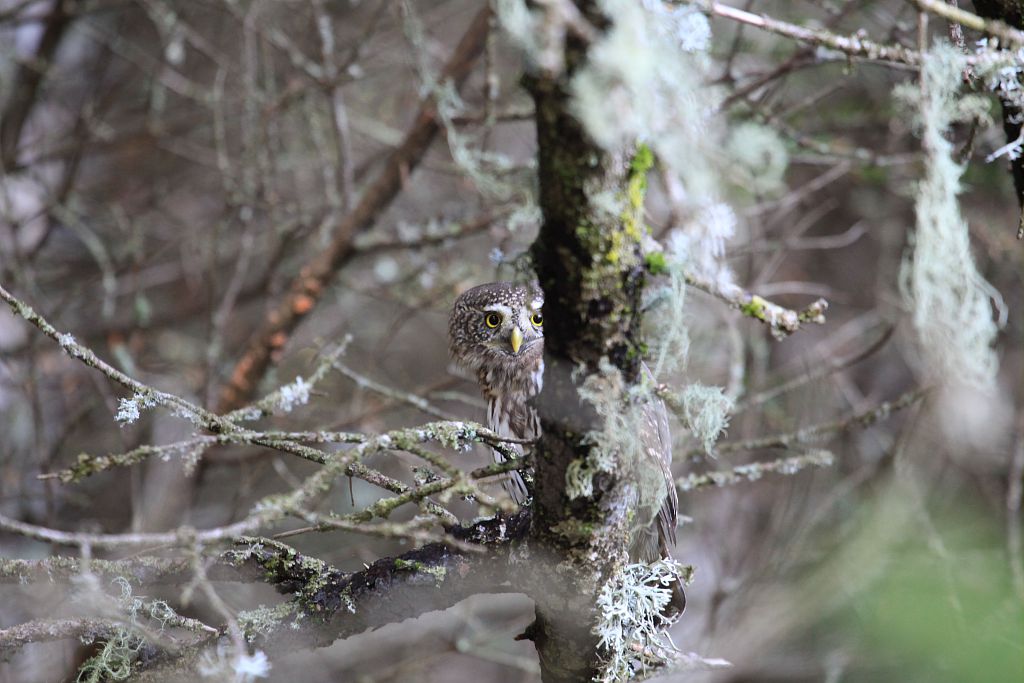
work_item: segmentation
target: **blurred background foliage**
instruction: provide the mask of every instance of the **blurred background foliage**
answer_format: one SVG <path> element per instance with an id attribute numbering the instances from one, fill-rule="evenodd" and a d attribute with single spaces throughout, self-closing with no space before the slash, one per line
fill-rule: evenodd
<path id="1" fill-rule="evenodd" d="M 991 98 L 991 113 L 948 134 L 966 165 L 961 203 L 978 269 L 1001 295 L 1009 317 L 998 333 L 998 394 L 936 392 L 863 427 L 854 419 L 920 385 L 921 343 L 916 337 L 897 287 L 924 162 L 912 117 L 893 98 L 894 87 L 915 82 L 916 70 L 847 56 L 713 18 L 706 102 L 720 107 L 722 178 L 739 227 L 726 246 L 726 260 L 743 288 L 798 310 L 820 295 L 829 300 L 828 322 L 776 341 L 767 328 L 696 290 L 686 294 L 690 364 L 667 380 L 677 388 L 696 382 L 723 387 L 736 403 L 722 451 L 712 460 L 680 425 L 675 429 L 677 476 L 721 470 L 821 448 L 834 454 L 833 466 L 682 493 L 678 558 L 697 567 L 687 613 L 671 631 L 679 649 L 733 662 L 731 669 L 666 674 L 666 680 L 765 681 L 1024 681 L 1024 569 L 1021 558 L 1021 480 L 1024 473 L 1024 247 L 1013 238 L 1019 214 L 1005 163 L 984 157 L 1004 144 L 996 99 L 979 83 L 967 86 Z M 83 0 L 65 3 L 0 1 L 0 186 L 0 281 L 124 372 L 213 408 L 253 332 L 305 263 L 329 244 L 339 223 L 406 134 L 430 73 L 436 75 L 481 3 L 467 0 L 398 3 L 387 0 Z M 448 414 L 481 421 L 485 410 L 473 383 L 448 365 L 446 315 L 454 296 L 475 283 L 517 276 L 537 229 L 535 139 L 520 50 L 495 25 L 482 59 L 451 105 L 445 129 L 362 233 L 316 307 L 288 340 L 261 381 L 259 394 L 312 371 L 321 349 L 351 334 L 345 364 L 381 384 L 425 398 Z M 112 532 L 226 524 L 264 495 L 288 489 L 314 469 L 309 463 L 252 448 L 217 447 L 199 463 L 175 459 L 108 471 L 73 486 L 38 477 L 69 466 L 79 453 L 103 454 L 187 437 L 192 427 L 159 409 L 124 427 L 115 424 L 119 390 L 5 312 L 0 313 L 0 511 L 48 527 Z M 389 681 L 538 680 L 534 648 L 512 639 L 533 617 L 525 598 L 480 596 L 451 609 L 273 663 L 271 679 Z M 319 386 L 309 404 L 268 423 L 279 427 L 377 432 L 433 419 L 407 403 L 337 373 Z M 736 3 L 784 21 L 915 47 L 919 35 L 915 8 L 904 0 Z M 400 542 L 336 532 L 296 536 L 288 542 L 347 571 L 403 549 Z M 0 667 L 0 680 L 66 680 L 89 651 L 73 641 L 32 645 Z M 0 585 L 0 629 L 34 618 L 76 612 L 72 588 Z M 654 235 L 668 243 L 677 224 L 664 177 L 651 173 L 646 217 Z M 319 507 L 346 513 L 374 501 L 380 492 L 358 479 L 327 494 Z M 840 425 L 808 443 L 744 447 L 743 442 L 835 421 Z M 237 611 L 280 599 L 266 587 L 224 585 L 224 598 Z M 40 558 L 60 549 L 3 533 L 2 557 Z M 368 463 L 403 481 L 412 481 L 411 461 L 382 453 Z M 458 462 L 466 469 L 491 461 L 481 447 Z M 932 40 L 946 37 L 949 25 L 933 17 Z M 194 603 L 183 611 L 205 617 L 210 607 Z"/>

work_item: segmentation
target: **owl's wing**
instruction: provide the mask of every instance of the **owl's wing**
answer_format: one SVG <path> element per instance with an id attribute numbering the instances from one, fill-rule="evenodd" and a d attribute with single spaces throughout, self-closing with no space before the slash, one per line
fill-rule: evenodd
<path id="1" fill-rule="evenodd" d="M 676 542 L 676 528 L 678 516 L 678 496 L 671 467 L 672 459 L 672 445 L 667 408 L 664 402 L 659 399 L 649 404 L 649 409 L 653 414 L 651 418 L 657 423 L 658 445 L 654 447 L 658 454 L 658 464 L 662 472 L 666 486 L 666 498 L 659 512 L 659 525 L 662 550 L 664 554 L 668 554 L 669 547 L 663 541 L 669 541 L 673 547 Z"/>
<path id="2" fill-rule="evenodd" d="M 645 466 L 652 473 L 660 473 L 660 485 L 655 493 L 662 496 L 656 517 L 651 521 L 651 526 L 639 533 L 634 545 L 632 554 L 638 559 L 648 562 L 671 556 L 671 547 L 676 543 L 676 527 L 678 515 L 678 498 L 671 469 L 672 445 L 668 412 L 664 402 L 655 397 L 645 403 L 639 432 L 640 446 L 647 459 Z M 654 383 L 653 375 L 645 364 L 642 370 L 650 384 Z M 653 508 L 658 502 L 652 501 L 648 504 Z"/>
<path id="3" fill-rule="evenodd" d="M 645 428 L 641 436 L 645 441 L 643 448 L 653 462 L 649 466 L 659 468 L 664 482 L 664 497 L 655 520 L 644 535 L 648 539 L 645 550 L 647 557 L 640 558 L 647 562 L 672 558 L 672 547 L 676 542 L 676 529 L 678 517 L 678 496 L 671 468 L 672 456 L 672 445 L 668 412 L 665 403 L 657 398 L 652 398 L 644 407 Z M 685 610 L 686 600 L 684 587 L 681 578 L 671 583 L 672 596 L 669 609 L 670 613 L 680 614 Z M 644 365 L 642 370 L 653 385 L 654 378 L 648 367 Z"/>

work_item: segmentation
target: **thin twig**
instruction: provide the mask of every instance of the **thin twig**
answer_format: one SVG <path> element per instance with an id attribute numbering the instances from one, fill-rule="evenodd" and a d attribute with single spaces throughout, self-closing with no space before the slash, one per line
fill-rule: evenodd
<path id="1" fill-rule="evenodd" d="M 777 434 L 741 441 L 720 443 L 715 446 L 714 453 L 718 455 L 742 451 L 758 450 L 770 448 L 787 448 L 808 443 L 829 435 L 845 432 L 854 429 L 863 429 L 888 418 L 894 413 L 912 405 L 924 397 L 928 392 L 928 388 L 917 388 L 903 394 L 894 400 L 884 402 L 870 409 L 852 414 L 842 418 L 801 428 L 791 432 Z M 704 449 L 694 449 L 687 454 L 686 458 L 697 458 L 705 455 Z"/>

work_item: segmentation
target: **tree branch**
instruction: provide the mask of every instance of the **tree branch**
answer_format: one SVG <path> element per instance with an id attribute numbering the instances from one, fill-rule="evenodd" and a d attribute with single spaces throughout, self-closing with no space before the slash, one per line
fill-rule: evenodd
<path id="1" fill-rule="evenodd" d="M 805 308 L 798 311 L 785 308 L 758 295 L 746 291 L 735 285 L 725 285 L 688 273 L 684 276 L 686 283 L 723 301 L 747 316 L 759 321 L 770 327 L 773 335 L 777 338 L 783 338 L 799 330 L 804 323 L 824 324 L 829 302 L 821 297 Z"/>
<path id="2" fill-rule="evenodd" d="M 67 639 L 74 639 L 89 642 L 109 637 L 120 627 L 116 622 L 104 619 L 82 618 L 67 618 L 65 619 L 43 619 L 21 623 L 0 631 L 0 654 L 9 656 L 25 645 Z"/>
<path id="3" fill-rule="evenodd" d="M 677 479 L 676 484 L 680 492 L 688 492 L 705 488 L 730 486 L 743 482 L 757 481 L 767 474 L 792 475 L 808 467 L 828 467 L 835 463 L 835 457 L 828 451 L 817 449 L 803 455 L 788 457 L 766 462 L 751 463 L 737 466 L 728 470 L 686 475 Z"/>
<path id="4" fill-rule="evenodd" d="M 0 115 L 0 169 L 11 169 L 17 162 L 18 144 L 25 124 L 28 119 L 36 100 L 40 85 L 52 65 L 51 62 L 73 17 L 68 10 L 72 4 L 61 0 L 53 0 L 49 13 L 45 19 L 45 28 L 32 57 L 21 63 L 13 79 L 13 85 L 6 86 L 10 94 Z"/>
<path id="5" fill-rule="evenodd" d="M 695 5 L 707 13 L 754 27 L 808 44 L 815 45 L 839 51 L 852 57 L 858 57 L 866 59 L 916 67 L 920 62 L 920 56 L 916 51 L 897 45 L 885 45 L 864 38 L 859 35 L 841 36 L 825 30 L 808 28 L 775 19 L 767 15 L 751 13 L 722 3 L 705 0 L 683 0 L 689 4 Z"/>
<path id="6" fill-rule="evenodd" d="M 317 559 L 303 555 L 288 546 L 263 539 L 243 539 L 246 549 L 231 551 L 238 559 L 264 570 L 264 579 L 279 591 L 292 599 L 275 607 L 239 613 L 238 620 L 250 644 L 271 654 L 330 645 L 338 640 L 389 624 L 401 622 L 432 611 L 447 609 L 465 598 L 482 593 L 522 592 L 522 586 L 509 571 L 508 554 L 514 543 L 524 537 L 529 527 L 529 511 L 523 511 L 514 517 L 486 519 L 456 533 L 458 540 L 484 547 L 483 553 L 463 553 L 437 542 L 395 557 L 380 559 L 361 572 L 346 574 Z M 163 652 L 145 664 L 139 681 L 162 680 L 170 671 L 182 676 L 192 672 L 201 654 L 217 644 L 210 641 L 174 652 Z"/>
<path id="7" fill-rule="evenodd" d="M 966 11 L 940 0 L 914 0 L 915 4 L 921 9 L 972 29 L 995 36 L 1010 46 L 1017 46 L 1024 45 L 1024 33 L 999 19 L 987 19 L 980 16 Z M 997 0 L 990 0 L 983 3 L 974 3 L 987 7 L 1002 5 L 1006 15 L 1013 15 L 1020 16 L 1021 4 L 1015 0 L 1011 2 L 1001 2 Z"/>

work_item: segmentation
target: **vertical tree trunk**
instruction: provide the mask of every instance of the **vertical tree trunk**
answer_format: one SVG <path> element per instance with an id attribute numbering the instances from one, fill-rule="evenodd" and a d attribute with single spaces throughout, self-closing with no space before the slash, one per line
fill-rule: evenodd
<path id="1" fill-rule="evenodd" d="M 590 140 L 571 112 L 568 85 L 573 73 L 585 64 L 587 47 L 570 39 L 566 46 L 565 71 L 557 76 L 534 75 L 528 84 L 535 100 L 539 155 L 540 204 L 545 219 L 531 253 L 545 297 L 545 387 L 537 400 L 544 431 L 535 451 L 535 494 L 530 546 L 530 570 L 536 572 L 537 621 L 531 629 L 545 683 L 591 680 L 600 668 L 597 640 L 592 631 L 598 616 L 594 606 L 597 593 L 616 567 L 627 559 L 627 538 L 632 484 L 613 473 L 594 476 L 594 497 L 571 500 L 566 493 L 566 476 L 571 463 L 588 456 L 590 449 L 584 435 L 599 427 L 596 412 L 578 394 L 579 385 L 607 359 L 630 381 L 636 378 L 640 365 L 639 341 L 640 299 L 644 278 L 639 229 L 620 212 L 607 210 L 608 202 L 594 199 L 613 197 L 627 206 L 628 150 L 606 151 Z M 606 24 L 589 1 L 580 8 L 594 25 Z M 547 560 L 537 562 L 538 552 Z"/>
<path id="2" fill-rule="evenodd" d="M 1013 27 L 1020 29 L 1024 28 L 1024 0 L 974 0 L 976 12 L 982 17 L 1000 20 Z M 1022 127 L 1020 120 L 1022 112 L 1018 106 L 1004 97 L 1000 97 L 1004 131 L 1007 142 L 1011 143 L 1021 135 Z M 1022 211 L 1018 227 L 1018 236 L 1024 235 L 1024 157 L 1010 157 L 1009 162 L 1010 169 L 1019 206 Z"/>

